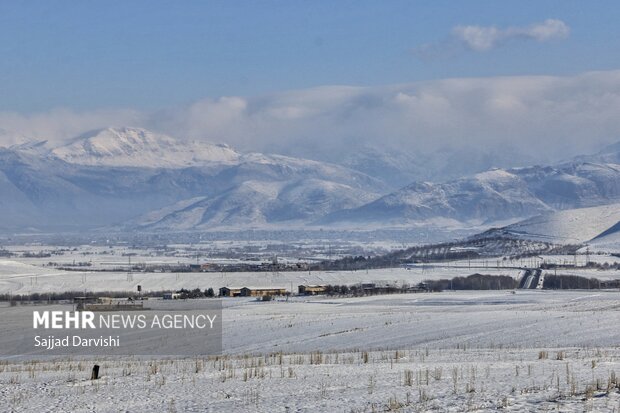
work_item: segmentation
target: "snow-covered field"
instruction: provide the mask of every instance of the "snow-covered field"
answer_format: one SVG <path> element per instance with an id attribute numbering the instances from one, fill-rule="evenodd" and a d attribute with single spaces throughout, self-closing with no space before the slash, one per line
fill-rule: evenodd
<path id="1" fill-rule="evenodd" d="M 450 278 L 478 273 L 494 275 L 507 275 L 517 278 L 520 274 L 519 267 L 536 267 L 544 260 L 549 263 L 570 264 L 575 262 L 582 266 L 585 262 L 585 255 L 576 256 L 547 256 L 508 261 L 491 259 L 487 260 L 458 261 L 442 264 L 417 265 L 408 269 L 402 268 L 379 269 L 364 271 L 234 272 L 162 273 L 136 272 L 129 275 L 125 272 L 66 271 L 27 263 L 25 259 L 0 259 L 0 294 L 22 294 L 73 291 L 136 291 L 137 286 L 141 285 L 144 291 L 176 290 L 182 288 L 192 289 L 197 288 L 201 289 L 226 287 L 281 287 L 296 292 L 299 284 L 354 284 L 362 282 L 418 283 L 430 279 Z M 607 280 L 620 279 L 620 270 L 601 270 L 590 268 L 576 268 L 558 271 L 558 273 Z M 602 255 L 590 255 L 590 261 L 614 263 L 620 261 L 618 257 Z"/>
<path id="2" fill-rule="evenodd" d="M 224 299 L 224 350 L 236 354 L 259 352 L 305 352 L 329 349 L 345 350 L 356 349 L 396 349 L 412 347 L 450 348 L 463 347 L 493 348 L 498 347 L 588 347 L 617 346 L 620 341 L 620 291 L 573 291 L 567 292 L 522 290 L 514 294 L 504 291 L 486 291 L 403 294 L 341 299 L 318 297 L 305 299 L 299 298 L 266 304 L 250 299 Z"/>
<path id="3" fill-rule="evenodd" d="M 365 352 L 336 352 L 211 359 L 143 361 L 129 360 L 113 360 L 99 361 L 104 376 L 96 381 L 86 381 L 93 361 L 69 361 L 11 364 L 0 366 L 0 402 L 7 412 L 324 412 L 486 412 L 490 411 L 535 412 L 618 412 L 620 408 L 620 391 L 616 374 L 620 367 L 620 351 L 616 349 L 578 349 L 546 350 L 534 349 L 448 350 L 419 349 L 415 350 Z"/>
<path id="4" fill-rule="evenodd" d="M 491 274 L 500 274 L 518 277 L 519 270 L 494 266 L 495 263 L 481 263 L 482 269 L 469 268 L 466 262 L 458 266 L 421 266 L 413 269 L 395 268 L 377 270 L 355 271 L 238 272 L 159 273 L 134 272 L 130 276 L 125 272 L 65 271 L 33 265 L 10 259 L 0 259 L 0 293 L 20 294 L 62 292 L 67 291 L 136 291 L 137 285 L 141 285 L 144 291 L 176 290 L 182 288 L 194 289 L 199 288 L 203 290 L 210 287 L 216 289 L 224 286 L 233 287 L 251 286 L 256 287 L 281 287 L 296 291 L 299 284 L 353 284 L 361 282 L 381 282 L 418 283 L 426 279 L 448 278 L 480 272 Z"/>
<path id="5" fill-rule="evenodd" d="M 0 361 L 0 405 L 6 411 L 124 412 L 128 411 L 259 412 L 504 411 L 620 412 L 620 328 L 620 291 L 519 291 L 515 294 L 496 292 L 450 292 L 335 299 L 322 297 L 269 302 L 233 298 L 224 300 L 224 356 L 215 357 L 153 360 L 131 358 L 38 360 L 34 361 Z M 88 380 L 93 363 L 101 365 L 101 380 Z M 0 340 L 8 338 L 12 332 L 3 330 Z"/>
<path id="6" fill-rule="evenodd" d="M 349 298 L 315 297 L 291 297 L 263 303 L 252 298 L 223 298 L 223 355 L 219 357 L 159 359 L 85 357 L 30 360 L 0 358 L 0 411 L 130 412 L 139 411 L 183 412 L 260 412 L 505 411 L 620 412 L 620 328 L 620 291 L 562 291 L 518 290 L 404 294 Z M 547 256 L 518 259 L 484 259 L 366 271 L 203 273 L 166 273 L 63 271 L 44 265 L 46 258 L 0 258 L 0 293 L 20 294 L 72 291 L 135 291 L 140 284 L 145 291 L 249 286 L 282 287 L 295 291 L 298 284 L 352 284 L 363 282 L 417 283 L 426 280 L 482 273 L 520 277 L 520 267 L 536 267 L 540 262 L 585 265 L 586 254 L 574 256 Z M 620 270 L 564 269 L 560 273 L 607 279 L 620 279 Z M 126 257 L 118 254 L 92 254 L 97 268 L 123 264 Z M 192 262 L 193 257 L 154 257 L 144 253 L 131 259 L 149 262 Z M 600 263 L 620 261 L 616 256 L 591 254 L 588 260 Z M 102 379 L 90 382 L 90 369 L 95 362 L 101 366 Z M 18 331 L 0 331 L 0 348 Z M 32 307 L 20 306 L 9 311 L 31 311 Z M 73 256 L 69 254 L 50 258 L 65 261 Z"/>

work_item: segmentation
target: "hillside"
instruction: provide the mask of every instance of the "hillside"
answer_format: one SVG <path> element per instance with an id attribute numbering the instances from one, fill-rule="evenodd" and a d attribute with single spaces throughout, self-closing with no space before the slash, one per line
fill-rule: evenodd
<path id="1" fill-rule="evenodd" d="M 500 234 L 512 237 L 567 244 L 584 243 L 592 240 L 596 244 L 608 237 L 617 236 L 620 219 L 620 204 L 612 204 L 603 206 L 575 209 L 545 213 L 505 227 L 487 232 L 491 234 Z"/>
<path id="2" fill-rule="evenodd" d="M 382 197 L 370 203 L 354 209 L 339 211 L 322 219 L 320 223 L 338 223 L 347 222 L 353 225 L 366 223 L 409 224 L 444 219 L 465 224 L 490 225 L 509 220 L 516 221 L 546 212 L 607 204 L 620 201 L 620 164 L 597 164 L 576 161 L 552 167 L 537 166 L 526 168 L 496 169 L 443 183 L 417 182 Z"/>

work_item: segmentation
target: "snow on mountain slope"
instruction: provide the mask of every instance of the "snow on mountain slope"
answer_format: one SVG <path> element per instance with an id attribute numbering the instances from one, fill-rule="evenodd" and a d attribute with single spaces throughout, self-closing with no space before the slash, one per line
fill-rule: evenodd
<path id="1" fill-rule="evenodd" d="M 600 251 L 612 253 L 620 254 L 620 231 L 617 227 L 615 231 L 604 236 L 593 239 L 589 244 L 592 251 Z"/>
<path id="2" fill-rule="evenodd" d="M 295 223 L 301 226 L 309 219 L 314 219 L 337 209 L 353 207 L 370 200 L 376 195 L 338 183 L 314 179 L 297 181 L 273 181 L 269 182 L 252 180 L 248 180 L 214 197 L 197 198 L 179 203 L 175 206 L 148 214 L 137 222 L 138 228 L 154 230 L 186 230 L 219 228 L 229 226 L 262 226 L 268 224 Z"/>
<path id="3" fill-rule="evenodd" d="M 505 170 L 497 168 L 468 177 L 442 183 L 417 182 L 353 210 L 336 212 L 319 222 L 348 222 L 360 224 L 366 222 L 382 222 L 399 225 L 443 218 L 469 224 L 497 225 L 502 221 L 529 217 L 547 211 L 579 208 L 620 202 L 620 164 L 599 164 L 588 162 L 571 162 L 555 166 L 539 166 L 515 168 Z"/>
<path id="4" fill-rule="evenodd" d="M 547 204 L 557 209 L 567 209 L 594 206 L 613 202 L 615 200 L 620 200 L 620 165 L 614 164 L 596 164 L 588 162 L 574 162 L 553 167 L 543 167 L 537 166 L 510 170 L 526 181 L 534 194 Z"/>
<path id="5" fill-rule="evenodd" d="M 241 154 L 224 145 L 177 141 L 171 137 L 135 128 L 111 128 L 83 135 L 63 145 L 51 148 L 44 142 L 26 142 L 0 149 L 0 190 L 3 196 L 0 205 L 7 213 L 0 217 L 0 227 L 30 227 L 35 222 L 75 228 L 124 225 L 165 230 L 207 229 L 215 226 L 233 228 L 293 223 L 300 226 L 334 224 L 355 227 L 370 225 L 434 225 L 439 227 L 462 228 L 498 226 L 552 210 L 569 209 L 620 202 L 620 164 L 578 161 L 558 165 L 492 170 L 442 183 L 415 182 L 397 191 L 385 195 L 391 188 L 387 182 L 392 173 L 404 177 L 435 161 L 408 154 L 397 156 L 390 148 L 378 152 L 375 160 L 370 149 L 361 158 L 354 153 L 334 154 L 334 158 L 348 158 L 341 161 L 370 172 L 373 176 L 336 164 L 280 155 L 253 153 Z M 446 161 L 456 172 L 461 171 L 446 151 Z M 494 161 L 483 157 L 473 163 L 481 165 Z"/>
<path id="6" fill-rule="evenodd" d="M 38 222 L 39 218 L 35 207 L 28 197 L 17 188 L 11 181 L 4 172 L 0 171 L 0 212 L 0 228 L 9 228 L 13 229 L 17 226 L 28 221 L 32 223 Z"/>
<path id="7" fill-rule="evenodd" d="M 64 145 L 51 149 L 50 154 L 67 162 L 81 165 L 114 166 L 165 168 L 179 168 L 209 163 L 216 163 L 229 164 L 238 161 L 240 155 L 226 145 L 201 142 L 180 142 L 168 136 L 151 132 L 143 129 L 127 127 L 123 128 L 110 128 L 83 135 Z"/>
<path id="8" fill-rule="evenodd" d="M 6 129 L 0 128 L 0 148 L 5 147 L 3 148 L 8 148 L 25 144 L 36 140 L 28 137 L 25 135 L 12 131 Z"/>
<path id="9" fill-rule="evenodd" d="M 384 183 L 363 173 L 349 169 L 339 165 L 304 159 L 272 154 L 249 153 L 242 156 L 239 163 L 223 170 L 218 176 L 220 180 L 237 185 L 248 180 L 270 180 L 287 181 L 303 179 L 316 179 L 340 183 L 351 187 L 373 192 L 387 192 L 388 188 Z"/>
<path id="10" fill-rule="evenodd" d="M 429 174 L 435 173 L 425 164 L 427 160 L 424 155 L 418 154 L 414 155 L 401 150 L 371 145 L 365 145 L 361 147 L 353 149 L 349 152 L 344 154 L 336 153 L 331 154 L 331 161 L 361 172 L 390 184 L 392 188 L 399 188 L 421 178 L 427 179 Z"/>
<path id="11" fill-rule="evenodd" d="M 606 163 L 620 164 L 620 141 L 615 143 L 607 146 L 601 150 L 597 153 L 592 155 L 581 155 L 574 158 L 574 161 L 581 162 Z"/>
<path id="12" fill-rule="evenodd" d="M 147 213 L 140 217 L 138 221 L 138 225 L 142 226 L 146 226 L 155 224 L 165 219 L 166 217 L 179 211 L 182 211 L 195 204 L 206 199 L 206 197 L 195 197 L 188 199 L 182 200 L 173 204 Z"/>
<path id="13" fill-rule="evenodd" d="M 366 190 L 339 183 L 317 179 L 311 179 L 301 182 L 290 182 L 278 193 L 278 201 L 280 205 L 275 206 L 271 211 L 271 219 L 285 220 L 289 217 L 295 219 L 315 219 L 337 210 L 352 208 L 371 201 L 377 198 L 377 194 Z M 295 208 L 289 208 L 284 205 L 291 205 Z"/>
<path id="14" fill-rule="evenodd" d="M 535 164 L 547 158 L 543 152 L 534 157 L 508 145 L 502 146 L 501 150 L 468 145 L 454 146 L 444 146 L 437 149 L 418 147 L 413 150 L 408 146 L 385 142 L 371 143 L 350 138 L 346 150 L 328 145 L 315 146 L 310 143 L 297 145 L 293 148 L 284 148 L 285 154 L 342 165 L 381 180 L 393 190 L 399 189 L 415 181 L 445 182 L 498 167 L 504 168 Z"/>
<path id="15" fill-rule="evenodd" d="M 374 222 L 378 221 L 400 223 L 409 221 L 418 222 L 435 218 L 445 218 L 463 221 L 491 222 L 510 218 L 523 217 L 551 209 L 530 192 L 525 182 L 518 176 L 503 170 L 495 169 L 466 178 L 440 184 L 435 184 L 426 182 L 413 184 L 356 209 L 334 213 L 326 218 L 325 222 L 346 221 L 361 222 L 365 221 Z"/>
<path id="16" fill-rule="evenodd" d="M 620 221 L 614 225 L 607 229 L 603 232 L 591 240 L 589 244 L 595 251 L 602 251 L 620 254 Z"/>
<path id="17" fill-rule="evenodd" d="M 620 203 L 609 205 L 567 210 L 545 213 L 505 227 L 497 231 L 508 235 L 561 243 L 582 243 L 592 240 L 599 242 L 595 239 L 620 222 Z"/>
<path id="18" fill-rule="evenodd" d="M 169 137 L 134 128 L 108 129 L 80 137 L 67 144 L 50 150 L 43 142 L 28 143 L 0 149 L 0 189 L 5 196 L 0 204 L 7 214 L 0 218 L 0 228 L 57 225 L 63 228 L 76 228 L 114 225 L 131 222 L 142 215 L 141 225 L 170 223 L 169 230 L 182 230 L 209 223 L 252 226 L 272 222 L 283 222 L 288 219 L 301 220 L 339 209 L 358 206 L 375 198 L 388 189 L 381 181 L 338 165 L 277 155 L 268 155 L 256 153 L 242 155 L 223 145 L 199 144 L 198 149 L 190 144 L 180 143 Z M 201 214 L 198 200 L 210 203 Z M 188 207 L 196 204 L 190 213 Z M 267 187 L 276 188 L 265 192 Z"/>

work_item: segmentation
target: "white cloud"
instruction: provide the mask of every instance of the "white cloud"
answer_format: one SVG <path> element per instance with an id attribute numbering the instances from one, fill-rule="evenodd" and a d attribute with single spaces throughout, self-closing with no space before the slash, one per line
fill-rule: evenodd
<path id="1" fill-rule="evenodd" d="M 14 112 L 0 112 L 0 146 L 21 143 L 25 140 L 46 140 L 52 142 L 62 141 L 89 130 L 113 126 L 135 125 L 144 123 L 146 114 L 136 110 L 122 109 L 86 111 L 82 112 L 61 108 L 46 112 L 30 114 L 22 114 Z"/>
<path id="2" fill-rule="evenodd" d="M 553 39 L 562 39 L 567 38 L 570 32 L 570 28 L 563 21 L 556 19 L 547 19 L 542 23 L 536 24 L 525 29 L 516 29 L 516 31 L 513 35 L 528 37 L 541 41 L 545 41 Z"/>
<path id="3" fill-rule="evenodd" d="M 485 51 L 494 47 L 502 37 L 502 32 L 495 27 L 467 26 L 457 26 L 452 31 L 453 35 L 462 41 L 469 48 L 476 51 Z"/>
<path id="4" fill-rule="evenodd" d="M 527 39 L 542 42 L 555 39 L 563 39 L 569 36 L 570 30 L 569 26 L 561 20 L 555 19 L 548 19 L 543 22 L 526 27 L 510 27 L 503 29 L 498 28 L 494 26 L 478 26 L 474 25 L 464 26 L 456 26 L 452 31 L 453 36 L 464 44 L 469 49 L 479 52 L 484 52 L 499 46 L 512 39 Z"/>
<path id="5" fill-rule="evenodd" d="M 227 143 L 242 151 L 273 151 L 304 156 L 326 156 L 333 160 L 343 156 L 355 146 L 367 144 L 393 147 L 412 152 L 434 150 L 445 146 L 501 149 L 509 145 L 538 158 L 546 156 L 558 159 L 572 154 L 593 152 L 601 145 L 620 138 L 620 71 L 607 71 L 565 77 L 545 76 L 527 76 L 449 79 L 408 84 L 371 87 L 329 86 L 256 97 L 226 97 L 202 100 L 188 106 L 150 113 L 127 110 L 83 112 L 59 110 L 27 116 L 13 113 L 0 113 L 0 128 L 14 131 L 41 139 L 67 139 L 87 130 L 108 126 L 141 126 L 184 139 L 201 139 Z"/>

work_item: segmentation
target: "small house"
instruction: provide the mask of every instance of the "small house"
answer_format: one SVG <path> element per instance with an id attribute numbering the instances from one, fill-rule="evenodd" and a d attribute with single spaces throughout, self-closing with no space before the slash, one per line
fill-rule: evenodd
<path id="1" fill-rule="evenodd" d="M 274 296 L 278 296 L 288 294 L 286 288 L 253 288 L 245 287 L 241 289 L 239 296 L 248 297 L 253 297 Z"/>
<path id="2" fill-rule="evenodd" d="M 321 285 L 299 285 L 298 288 L 298 294 L 301 295 L 314 295 L 325 294 L 327 289 L 327 286 Z"/>
<path id="3" fill-rule="evenodd" d="M 219 296 L 222 297 L 236 297 L 241 295 L 241 288 L 235 288 L 223 287 L 219 289 Z"/>

